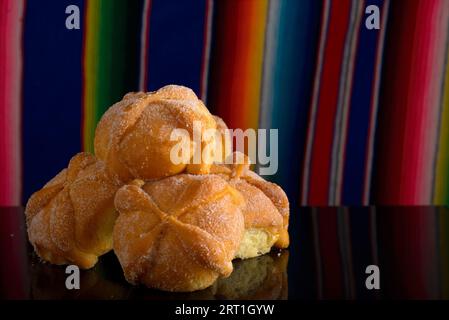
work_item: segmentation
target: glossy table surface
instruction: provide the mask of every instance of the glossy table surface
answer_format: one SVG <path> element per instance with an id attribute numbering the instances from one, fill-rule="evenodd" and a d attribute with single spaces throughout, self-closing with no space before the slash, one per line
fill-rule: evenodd
<path id="1" fill-rule="evenodd" d="M 449 295 L 449 209 L 442 207 L 359 207 L 303 208 L 291 213 L 290 229 L 291 245 L 289 249 L 242 261 L 234 261 L 234 271 L 229 278 L 221 279 L 208 289 L 191 293 L 168 293 L 128 284 L 124 278 L 120 265 L 113 252 L 106 254 L 93 269 L 81 272 L 81 290 L 66 290 L 65 285 L 65 267 L 40 262 L 27 240 L 22 207 L 0 208 L 0 299 L 220 299 L 436 299 L 447 299 Z M 367 290 L 365 283 L 367 277 L 366 270 L 367 265 L 378 265 L 380 272 L 380 290 Z"/>

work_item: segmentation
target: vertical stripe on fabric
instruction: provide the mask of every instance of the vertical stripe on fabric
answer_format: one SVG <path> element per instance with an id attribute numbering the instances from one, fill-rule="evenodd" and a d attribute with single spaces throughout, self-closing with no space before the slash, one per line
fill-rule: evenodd
<path id="1" fill-rule="evenodd" d="M 22 150 L 21 114 L 22 108 L 22 89 L 23 63 L 22 59 L 23 55 L 22 41 L 23 25 L 22 21 L 24 16 L 25 4 L 24 0 L 6 0 L 0 3 L 0 42 L 0 191 L 0 205 L 5 206 L 17 206 L 21 204 L 22 174 L 21 162 Z"/>
<path id="2" fill-rule="evenodd" d="M 304 166 L 302 180 L 302 188 L 301 205 L 308 205 L 309 188 L 310 170 L 312 158 L 312 151 L 314 139 L 316 123 L 316 116 L 318 107 L 320 87 L 321 87 L 321 80 L 323 65 L 324 55 L 326 47 L 326 41 L 329 27 L 330 5 L 331 4 L 330 0 L 325 0 L 322 9 L 322 18 L 319 44 L 319 48 L 317 54 L 317 60 L 315 76 L 313 88 L 313 92 L 309 114 L 308 127 L 306 142 Z"/>

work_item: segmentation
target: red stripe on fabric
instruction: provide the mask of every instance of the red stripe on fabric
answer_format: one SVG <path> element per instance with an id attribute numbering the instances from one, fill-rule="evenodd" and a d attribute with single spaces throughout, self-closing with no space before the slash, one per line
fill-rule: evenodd
<path id="1" fill-rule="evenodd" d="M 322 7 L 319 37 L 319 46 L 317 52 L 316 59 L 317 63 L 314 75 L 313 87 L 313 91 L 308 119 L 308 126 L 306 136 L 305 159 L 301 174 L 301 188 L 302 186 L 300 201 L 302 205 L 308 205 L 308 196 L 310 185 L 310 161 L 313 144 L 315 129 L 315 110 L 317 109 L 320 81 L 322 72 L 322 63 L 324 55 L 323 51 L 326 45 L 327 34 L 328 32 L 330 0 L 325 0 Z"/>
<path id="2" fill-rule="evenodd" d="M 438 94 L 433 92 L 438 81 L 432 73 L 439 60 L 436 41 L 436 35 L 439 29 L 435 16 L 440 11 L 441 1 L 426 2 L 411 0 L 404 6 L 393 3 L 391 32 L 386 59 L 383 96 L 382 101 L 383 111 L 379 118 L 378 177 L 376 194 L 378 203 L 387 204 L 399 203 L 409 205 L 431 203 L 431 176 L 433 151 L 429 146 L 435 138 L 434 129 L 431 124 L 436 105 L 435 99 Z"/>
<path id="3" fill-rule="evenodd" d="M 339 1 L 338 5 L 332 5 L 329 20 L 329 30 L 332 30 L 331 36 L 327 40 L 323 62 L 322 77 L 316 118 L 315 135 L 312 150 L 312 154 L 310 166 L 310 185 L 308 199 L 309 205 L 324 205 L 328 204 L 328 189 L 330 174 L 332 148 L 334 128 L 334 123 L 338 98 L 339 83 L 341 70 L 341 62 L 343 58 L 343 54 L 346 35 L 349 22 L 350 6 L 350 1 L 347 0 L 343 1 Z"/>
<path id="4" fill-rule="evenodd" d="M 443 1 L 434 1 L 430 2 L 419 2 L 423 9 L 419 9 L 425 22 L 425 26 L 419 29 L 420 35 L 425 41 L 422 68 L 422 75 L 419 82 L 424 84 L 419 105 L 421 117 L 419 119 L 419 135 L 417 147 L 416 172 L 416 180 L 415 187 L 412 191 L 412 195 L 415 204 L 431 204 L 432 200 L 433 159 L 436 152 L 437 128 L 435 125 L 438 116 L 436 113 L 439 108 L 439 99 L 441 95 L 440 91 L 444 72 L 442 72 L 444 65 L 443 47 L 441 39 L 446 39 L 446 34 L 441 38 L 441 23 L 439 18 L 440 12 L 444 10 L 444 6 Z"/>
<path id="5" fill-rule="evenodd" d="M 210 60 L 210 76 L 208 98 L 208 106 L 223 118 L 230 128 L 240 128 L 244 130 L 250 125 L 250 100 L 248 93 L 255 84 L 251 83 L 251 79 L 252 75 L 249 67 L 252 58 L 251 53 L 251 39 L 256 35 L 252 34 L 254 26 L 257 22 L 257 1 L 221 1 L 214 4 L 214 10 L 218 11 L 214 18 L 214 39 L 213 48 Z"/>
<path id="6" fill-rule="evenodd" d="M 230 16 L 231 20 L 228 21 L 228 25 L 232 23 L 236 24 L 237 29 L 235 34 L 228 34 L 234 38 L 233 40 L 235 46 L 234 51 L 233 78 L 229 81 L 233 83 L 232 109 L 226 106 L 230 111 L 230 120 L 232 127 L 237 128 L 246 129 L 248 124 L 247 121 L 248 106 L 246 102 L 247 92 L 249 85 L 249 76 L 247 68 L 248 62 L 251 58 L 248 52 L 248 43 L 250 43 L 252 35 L 247 31 L 253 18 L 253 3 L 250 1 L 244 1 L 242 2 L 235 2 L 239 4 L 235 6 L 238 20 L 234 20 L 234 17 Z"/>
<path id="7" fill-rule="evenodd" d="M 23 206 L 22 200 L 23 194 L 23 174 L 24 170 L 23 151 L 22 135 L 23 131 L 23 114 L 24 116 L 23 94 L 24 90 L 23 89 L 24 69 L 23 64 L 25 53 L 24 47 L 25 31 L 24 22 L 26 18 L 27 0 L 23 0 L 22 14 L 21 25 L 21 38 L 20 49 L 21 53 L 20 58 L 22 62 L 22 65 L 20 73 L 20 84 L 21 88 L 20 101 L 19 105 L 20 107 L 19 125 L 18 130 L 20 134 L 20 137 L 18 145 L 19 155 L 18 153 L 19 159 L 17 159 L 18 167 L 17 181 L 18 185 L 17 189 L 18 195 L 18 204 Z"/>
<path id="8" fill-rule="evenodd" d="M 23 17 L 25 2 L 15 1 L 3 1 L 1 4 L 0 17 L 0 33 L 2 40 L 0 46 L 0 146 L 0 205 L 7 206 L 20 206 L 21 180 L 21 133 L 20 129 L 21 123 L 20 117 L 21 111 L 22 63 L 23 37 Z"/>
<path id="9" fill-rule="evenodd" d="M 383 77 L 384 84 L 381 99 L 382 110 L 379 114 L 378 127 L 378 140 L 377 177 L 378 181 L 376 193 L 376 199 L 378 204 L 386 204 L 405 203 L 401 190 L 404 184 L 411 183 L 402 170 L 402 165 L 405 159 L 405 129 L 408 103 L 411 97 L 408 93 L 412 61 L 411 52 L 416 30 L 420 26 L 413 22 L 416 18 L 418 9 L 417 2 L 412 0 L 405 6 L 392 2 L 391 19 L 389 27 L 390 32 L 386 47 L 387 51 L 384 69 L 385 73 Z"/>
<path id="10" fill-rule="evenodd" d="M 235 61 L 237 60 L 236 43 L 236 35 L 238 31 L 240 18 L 237 2 L 218 2 L 214 4 L 218 13 L 214 22 L 214 46 L 213 55 L 211 58 L 211 71 L 209 93 L 208 97 L 209 104 L 216 113 L 223 118 L 230 128 L 234 128 L 238 126 L 233 120 L 233 114 L 232 110 L 235 103 L 238 103 L 236 93 L 238 86 L 243 85 L 238 81 L 234 81 Z"/>
<path id="11" fill-rule="evenodd" d="M 424 97 L 428 80 L 427 75 L 425 71 L 426 67 L 425 63 L 428 58 L 429 50 L 428 36 L 423 33 L 422 30 L 429 32 L 427 19 L 428 11 L 428 2 L 420 2 L 417 3 L 417 16 L 423 19 L 416 25 L 420 26 L 416 29 L 415 40 L 412 44 L 411 55 L 412 55 L 411 74 L 409 91 L 410 95 L 410 103 L 408 106 L 408 112 L 405 125 L 405 139 L 404 148 L 407 153 L 407 161 L 404 161 L 402 168 L 403 173 L 402 177 L 407 177 L 409 181 L 403 185 L 401 192 L 401 203 L 408 204 L 413 204 L 418 203 L 415 192 L 418 182 L 419 167 L 420 149 L 421 138 L 422 133 Z"/>
<path id="12" fill-rule="evenodd" d="M 0 190 L 3 190 L 0 194 L 0 204 L 3 205 L 9 202 L 9 194 L 10 190 L 9 175 L 10 170 L 9 155 L 7 150 L 8 134 L 9 129 L 7 125 L 9 117 L 6 99 L 6 77 L 7 75 L 5 71 L 7 41 L 11 40 L 7 36 L 7 1 L 4 1 L 0 3 L 0 37 L 3 41 L 0 41 L 0 115 L 0 128 L 1 132 L 0 139 L 0 170 L 1 174 L 0 179 Z"/>

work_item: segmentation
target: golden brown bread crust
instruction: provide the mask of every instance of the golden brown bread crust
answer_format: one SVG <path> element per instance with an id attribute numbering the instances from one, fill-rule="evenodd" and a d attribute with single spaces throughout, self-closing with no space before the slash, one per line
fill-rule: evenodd
<path id="1" fill-rule="evenodd" d="M 182 174 L 146 183 L 138 180 L 119 189 L 115 198 L 115 205 L 120 214 L 114 229 L 114 250 L 122 266 L 126 279 L 132 283 L 140 282 L 150 287 L 168 291 L 189 292 L 209 287 L 219 276 L 228 276 L 232 271 L 232 260 L 239 246 L 244 230 L 244 221 L 240 208 L 244 202 L 241 195 L 224 180 L 216 175 L 199 175 Z"/>
<path id="2" fill-rule="evenodd" d="M 249 161 L 248 157 L 238 152 L 233 153 L 234 163 L 240 164 L 214 164 L 211 168 L 210 173 L 219 175 L 223 177 L 242 194 L 246 202 L 246 206 L 242 209 L 245 219 L 245 229 L 262 229 L 268 232 L 277 238 L 274 246 L 280 248 L 286 248 L 289 244 L 288 226 L 289 220 L 289 201 L 284 191 L 277 185 L 271 182 L 266 181 L 255 173 L 249 170 Z"/>
<path id="3" fill-rule="evenodd" d="M 112 249 L 112 229 L 117 213 L 113 206 L 114 195 L 119 186 L 107 174 L 104 164 L 92 155 L 85 153 L 79 153 L 72 158 L 67 169 L 63 170 L 51 180 L 40 190 L 35 192 L 30 198 L 25 209 L 29 239 L 40 258 L 54 264 L 75 264 L 84 269 L 88 269 L 95 265 L 98 257 Z"/>
<path id="4" fill-rule="evenodd" d="M 107 167 L 117 179 L 126 182 L 135 178 L 144 179 L 155 179 L 177 174 L 186 170 L 190 173 L 202 174 L 207 173 L 214 157 L 215 137 L 205 137 L 204 132 L 209 129 L 215 129 L 216 125 L 213 117 L 191 89 L 182 86 L 168 85 L 154 92 L 144 93 L 129 93 L 119 102 L 113 105 L 103 116 L 96 129 L 94 145 L 96 157 L 106 162 Z M 191 155 L 195 152 L 199 153 L 193 142 L 194 121 L 200 121 L 202 128 L 200 133 L 203 153 L 206 148 L 211 150 L 200 164 L 173 163 L 170 158 L 170 151 L 179 142 L 169 140 L 173 129 L 186 129 L 190 136 L 188 147 L 191 151 Z"/>

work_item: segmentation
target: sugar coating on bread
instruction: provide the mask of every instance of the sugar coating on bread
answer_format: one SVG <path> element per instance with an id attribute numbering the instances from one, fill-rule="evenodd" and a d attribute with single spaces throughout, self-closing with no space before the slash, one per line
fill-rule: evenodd
<path id="1" fill-rule="evenodd" d="M 240 209 L 243 204 L 242 196 L 223 179 L 214 175 L 201 175 L 181 174 L 163 179 L 145 182 L 136 181 L 121 188 L 116 194 L 115 205 L 120 213 L 114 228 L 114 250 L 119 259 L 127 280 L 132 283 L 142 283 L 150 287 L 168 291 L 176 291 L 183 292 L 199 290 L 208 287 L 220 276 L 228 276 L 232 271 L 232 261 L 242 239 L 244 228 L 244 220 Z"/>
<path id="2" fill-rule="evenodd" d="M 115 220 L 118 215 L 113 205 L 114 194 L 119 187 L 108 175 L 104 163 L 87 153 L 81 153 L 74 156 L 69 163 L 68 168 L 63 170 L 46 184 L 42 189 L 36 192 L 30 197 L 25 210 L 29 240 L 34 247 L 36 252 L 43 260 L 56 264 L 75 264 L 84 269 L 94 266 L 99 256 L 112 249 L 112 231 Z"/>
<path id="3" fill-rule="evenodd" d="M 127 182 L 135 178 L 146 179 L 160 178 L 180 173 L 185 170 L 190 173 L 208 173 L 209 168 L 213 161 L 215 145 L 215 137 L 206 137 L 205 132 L 210 129 L 215 130 L 216 126 L 215 120 L 201 101 L 191 89 L 182 86 L 168 85 L 154 92 L 142 93 L 144 92 L 129 93 L 120 101 L 108 109 L 101 119 L 96 129 L 94 145 L 97 157 L 106 162 L 108 168 L 115 177 L 121 181 Z M 170 152 L 179 141 L 171 139 L 171 134 L 176 129 L 182 129 L 187 131 L 190 137 L 186 149 L 190 150 L 191 157 L 180 163 L 174 163 L 170 157 Z M 202 152 L 199 163 L 193 163 L 192 159 L 195 152 L 203 151 L 207 148 L 211 153 Z M 193 140 L 194 132 L 201 138 L 201 151 Z M 195 122 L 200 125 L 200 129 L 194 126 Z"/>

